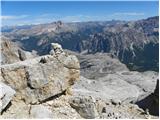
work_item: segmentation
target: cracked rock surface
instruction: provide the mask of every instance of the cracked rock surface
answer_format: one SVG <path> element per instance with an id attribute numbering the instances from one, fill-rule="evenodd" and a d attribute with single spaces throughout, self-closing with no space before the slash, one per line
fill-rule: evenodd
<path id="1" fill-rule="evenodd" d="M 21 62 L 13 63 L 15 64 L 3 65 L 1 67 L 1 72 L 3 79 L 3 81 L 8 83 L 8 85 L 9 85 L 16 90 L 17 90 L 17 94 L 21 94 L 21 98 L 22 96 L 26 103 L 36 103 L 41 102 L 46 99 L 61 93 L 67 89 L 72 84 L 74 84 L 74 81 L 78 80 L 80 72 L 79 68 L 79 63 L 76 57 L 74 56 L 59 56 L 61 57 L 59 58 L 55 58 L 57 57 L 49 55 L 47 56 L 43 56 L 38 58 L 32 62 L 30 58 L 29 62 L 28 60 Z M 49 61 L 45 63 L 43 63 L 39 62 L 41 58 L 43 58 L 44 57 Z M 72 64 L 72 68 L 66 67 L 72 63 L 73 63 L 75 64 Z M 63 58 L 62 62 L 60 62 L 56 59 L 60 59 L 61 58 Z M 30 64 L 26 64 L 29 63 L 33 62 Z M 69 59 L 66 58 L 70 57 L 69 58 Z"/>

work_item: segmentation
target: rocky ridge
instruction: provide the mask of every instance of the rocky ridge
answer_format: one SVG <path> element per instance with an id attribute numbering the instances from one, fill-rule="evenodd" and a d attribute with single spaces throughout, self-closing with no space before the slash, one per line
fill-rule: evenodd
<path id="1" fill-rule="evenodd" d="M 142 73 L 129 71 L 124 64 L 120 63 L 117 58 L 109 54 L 103 55 L 98 53 L 95 58 L 91 55 L 85 57 L 82 55 L 72 52 L 63 50 L 60 45 L 55 43 L 51 44 L 52 50 L 50 55 L 46 55 L 27 60 L 4 65 L 1 66 L 1 85 L 4 92 L 1 97 L 1 101 L 3 105 L 1 108 L 1 117 L 4 118 L 71 118 L 69 119 L 78 118 L 112 118 L 116 119 L 125 118 L 157 118 L 157 116 L 153 116 L 149 114 L 149 113 L 138 107 L 135 103 L 141 100 L 147 96 L 154 92 L 158 75 L 158 73 L 150 71 Z M 82 72 L 80 77 L 80 64 L 81 66 L 81 70 Z M 94 69 L 96 70 L 99 75 L 95 74 Z M 84 71 L 88 71 L 87 75 Z M 91 73 L 89 75 L 89 69 Z M 94 74 L 96 76 L 90 76 Z M 99 64 L 96 66 L 97 62 Z M 100 73 L 103 71 L 103 74 Z M 76 58 L 74 54 L 76 54 Z M 100 69 L 104 69 L 104 71 Z"/>
<path id="2" fill-rule="evenodd" d="M 33 51 L 33 52 L 26 51 L 22 50 L 22 49 L 18 44 L 18 43 L 12 41 L 11 39 L 4 36 L 1 36 L 1 53 L 0 60 L 1 64 L 9 64 L 20 61 L 24 61 L 24 60 L 33 58 L 37 56 L 36 54 L 37 53 Z"/>
<path id="3" fill-rule="evenodd" d="M 26 107 L 26 109 L 30 109 L 29 106 L 35 104 L 39 104 L 49 100 L 55 97 L 55 98 L 68 92 L 69 94 L 69 89 L 71 85 L 73 85 L 75 81 L 79 79 L 80 72 L 80 68 L 78 60 L 75 56 L 71 55 L 68 55 L 63 52 L 58 52 L 58 48 L 54 48 L 55 53 L 53 55 L 49 55 L 38 57 L 33 59 L 29 59 L 24 61 L 18 62 L 11 64 L 2 65 L 1 68 L 1 73 L 2 91 L 4 91 L 1 97 L 2 106 L 1 109 L 1 115 L 5 110 L 5 109 L 10 101 L 12 101 L 11 104 L 11 112 L 12 110 L 12 105 L 13 107 L 15 102 L 20 102 L 18 103 L 23 105 L 19 107 Z M 31 115 L 32 117 L 37 116 L 37 109 L 44 111 L 42 106 L 33 106 L 33 110 Z M 51 114 L 46 111 L 47 116 L 39 116 L 42 117 L 46 117 Z M 15 107 L 14 109 L 15 111 L 19 109 L 20 108 Z M 18 116 L 16 117 L 20 117 L 22 116 Z"/>

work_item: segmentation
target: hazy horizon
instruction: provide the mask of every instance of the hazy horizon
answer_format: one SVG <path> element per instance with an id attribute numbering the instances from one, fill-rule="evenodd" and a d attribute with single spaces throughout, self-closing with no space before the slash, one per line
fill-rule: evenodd
<path id="1" fill-rule="evenodd" d="M 127 21 L 128 23 L 129 21 L 138 21 L 138 20 L 143 20 L 143 19 L 151 18 L 151 17 L 157 17 L 157 16 L 151 16 L 146 18 L 143 18 L 143 19 L 137 19 L 137 20 L 119 20 L 118 19 L 116 20 L 116 19 L 113 19 L 113 20 L 104 20 L 104 21 L 79 21 L 79 22 L 74 22 L 72 21 L 72 22 L 65 22 L 65 21 L 62 21 L 63 23 L 108 22 L 108 21 Z M 45 22 L 45 23 L 37 23 L 37 24 L 34 24 L 34 23 L 33 24 L 2 25 L 2 27 L 15 27 L 15 26 L 30 26 L 30 25 L 42 25 L 42 24 L 49 24 L 54 22 L 57 22 L 62 20 L 56 20 L 57 21 Z M 159 17 L 159 16 L 158 17 Z"/>
<path id="2" fill-rule="evenodd" d="M 69 2 L 43 1 L 27 1 L 29 2 L 23 1 L 2 1 L 2 13 L 1 11 L 2 26 L 8 26 L 27 25 L 42 24 L 54 22 L 60 20 L 63 22 L 78 22 L 99 21 L 109 21 L 113 20 L 132 21 L 143 19 L 145 19 L 149 17 L 158 16 L 158 1 L 127 1 L 112 1 L 114 2 L 109 1 L 97 2 L 99 1 L 89 2 L 80 1 L 78 2 Z"/>

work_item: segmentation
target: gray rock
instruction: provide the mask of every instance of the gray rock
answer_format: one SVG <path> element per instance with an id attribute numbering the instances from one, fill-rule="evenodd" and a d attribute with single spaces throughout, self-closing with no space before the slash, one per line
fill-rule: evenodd
<path id="1" fill-rule="evenodd" d="M 15 62 L 20 61 L 18 54 L 18 51 L 17 50 L 19 49 L 18 45 L 11 41 L 12 40 L 6 37 L 2 36 L 1 39 L 1 43 L 0 41 L 1 45 L 1 64 L 10 64 Z"/>
<path id="2" fill-rule="evenodd" d="M 54 50 L 54 53 L 57 55 L 63 53 L 63 50 L 61 45 L 57 43 L 51 43 L 52 50 Z M 51 54 L 53 53 L 52 51 Z"/>
<path id="3" fill-rule="evenodd" d="M 132 102 L 134 103 L 142 99 L 147 95 L 149 95 L 154 92 L 154 88 L 155 88 L 158 75 L 156 72 L 148 71 L 146 75 L 146 73 L 132 72 L 126 71 L 119 72 L 121 71 L 110 74 L 106 74 L 106 76 L 95 79 L 88 79 L 82 76 L 80 77 L 80 81 L 77 82 L 73 87 L 73 94 L 77 96 L 78 95 L 90 95 L 96 98 L 100 98 L 104 100 L 110 100 L 112 99 L 118 101 L 116 100 L 123 102 Z"/>
<path id="4" fill-rule="evenodd" d="M 53 118 L 53 114 L 52 114 L 51 110 L 50 110 L 44 106 L 40 105 L 34 105 L 31 107 L 30 114 L 30 118 L 42 119 L 43 118 Z"/>
<path id="5" fill-rule="evenodd" d="M 97 111 L 96 106 L 92 98 L 90 97 L 86 97 L 83 96 L 79 97 L 75 97 L 70 100 L 70 105 L 75 109 L 76 109 L 77 112 L 83 117 L 89 119 L 93 119 L 97 117 L 98 116 L 98 112 Z"/>
<path id="6" fill-rule="evenodd" d="M 137 86 L 130 84 L 123 80 L 123 78 L 119 78 L 119 77 L 113 74 L 114 75 L 109 75 L 105 77 L 101 78 L 100 78 L 97 80 L 89 79 L 85 78 L 82 76 L 80 77 L 80 81 L 76 82 L 76 83 L 73 87 L 73 95 L 77 96 L 80 95 L 85 95 L 91 96 L 95 98 L 101 98 L 103 100 L 108 101 L 112 99 L 117 100 L 129 102 L 137 99 L 140 94 L 139 88 Z"/>
<path id="7" fill-rule="evenodd" d="M 16 90 L 14 90 L 9 86 L 1 82 L 0 83 L 0 92 L 1 90 L 0 99 L 0 105 L 1 103 L 0 107 L 0 111 L 1 113 L 4 108 L 5 110 L 5 108 L 12 99 L 12 98 L 16 92 L 14 91 Z"/>
<path id="8" fill-rule="evenodd" d="M 25 52 L 20 49 L 18 49 L 18 52 L 20 60 L 24 61 L 25 60 L 27 59 L 25 53 Z"/>
<path id="9" fill-rule="evenodd" d="M 41 102 L 51 97 L 56 95 L 61 94 L 72 85 L 79 79 L 80 72 L 80 68 L 78 60 L 75 56 L 71 55 L 66 56 L 65 54 L 61 54 L 57 56 L 55 56 L 47 55 L 19 62 L 7 65 L 2 65 L 1 68 L 1 72 L 3 80 L 4 81 L 6 82 L 15 89 L 22 95 L 24 100 L 28 103 L 36 103 Z M 46 60 L 45 64 L 39 61 L 43 58 L 47 59 Z"/>
<path id="10" fill-rule="evenodd" d="M 146 119 L 144 112 L 142 109 L 138 108 L 138 106 L 133 104 L 128 103 L 126 104 L 125 104 L 117 106 L 111 104 L 106 106 L 105 109 L 105 113 L 104 111 L 101 115 L 100 113 L 100 118 L 103 119 L 128 119 L 126 118 L 131 119 L 138 119 L 136 118 Z"/>
<path id="11" fill-rule="evenodd" d="M 10 105 L 9 108 L 5 111 L 3 112 L 2 117 L 4 119 L 29 119 L 29 117 L 30 105 L 27 105 L 23 102 L 25 101 L 20 100 L 16 101 L 15 100 L 14 98 L 11 103 L 11 107 Z"/>
<path id="12" fill-rule="evenodd" d="M 0 58 L 1 64 L 9 64 L 14 63 L 20 61 L 21 61 L 32 58 L 36 57 L 37 55 L 32 53 L 28 51 L 25 51 L 21 49 L 19 44 L 17 43 L 19 42 L 13 42 L 12 39 L 11 39 L 7 37 L 2 36 L 1 39 L 2 37 L 1 42 L 1 48 L 2 46 L 1 53 L 1 60 Z"/>
<path id="13" fill-rule="evenodd" d="M 110 74 L 115 73 L 119 71 L 128 71 L 127 67 L 123 64 L 116 58 L 113 58 L 109 55 L 111 54 L 105 53 L 95 53 L 97 54 L 92 55 L 94 54 L 84 55 L 79 55 L 77 56 L 79 59 L 81 67 L 81 75 L 87 78 L 92 79 L 98 79 L 98 78 L 106 76 L 106 74 Z"/>
<path id="14" fill-rule="evenodd" d="M 120 105 L 121 103 L 121 101 L 117 99 L 118 100 L 114 99 L 111 99 L 112 104 L 115 105 Z"/>
<path id="15" fill-rule="evenodd" d="M 44 74 L 45 71 L 44 70 L 42 64 L 36 64 L 38 65 L 34 65 L 34 67 L 27 67 L 27 71 L 26 69 L 27 73 L 26 71 L 28 77 L 28 81 L 27 81 L 29 85 L 33 88 L 39 88 L 43 86 L 49 82 L 45 75 Z"/>
<path id="16" fill-rule="evenodd" d="M 18 49 L 18 52 L 19 58 L 22 62 L 23 61 L 27 59 L 30 59 L 36 57 L 36 54 L 34 55 L 35 54 L 27 51 L 21 50 L 23 49 Z"/>
<path id="17" fill-rule="evenodd" d="M 106 111 L 106 107 L 107 103 L 106 105 L 105 101 L 101 100 L 96 100 L 96 108 L 99 114 L 107 112 Z"/>

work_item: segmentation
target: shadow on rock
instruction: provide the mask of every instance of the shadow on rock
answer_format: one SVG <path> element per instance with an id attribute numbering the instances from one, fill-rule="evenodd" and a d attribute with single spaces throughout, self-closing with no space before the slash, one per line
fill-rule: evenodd
<path id="1" fill-rule="evenodd" d="M 157 83 L 156 88 L 154 92 L 154 93 L 151 94 L 145 98 L 140 101 L 139 100 L 136 104 L 141 108 L 145 110 L 149 109 L 148 110 L 149 114 L 159 116 L 159 80 L 157 80 Z"/>

